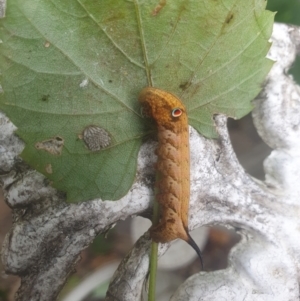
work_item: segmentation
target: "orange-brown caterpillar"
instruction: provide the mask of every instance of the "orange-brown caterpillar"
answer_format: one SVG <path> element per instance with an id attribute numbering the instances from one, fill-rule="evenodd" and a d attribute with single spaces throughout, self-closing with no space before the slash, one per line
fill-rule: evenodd
<path id="1" fill-rule="evenodd" d="M 158 224 L 151 227 L 150 232 L 151 238 L 156 242 L 165 243 L 180 238 L 190 244 L 196 251 L 202 263 L 201 251 L 188 233 L 188 217 L 190 190 L 190 165 L 189 142 L 189 134 L 188 121 L 186 109 L 179 99 L 174 95 L 170 93 L 156 88 L 146 87 L 141 92 L 139 97 L 144 113 L 156 121 L 158 132 L 158 147 L 156 151 L 158 158 L 156 165 L 157 174 L 156 179 L 156 189 L 157 187 L 156 199 L 160 205 L 161 216 Z"/>

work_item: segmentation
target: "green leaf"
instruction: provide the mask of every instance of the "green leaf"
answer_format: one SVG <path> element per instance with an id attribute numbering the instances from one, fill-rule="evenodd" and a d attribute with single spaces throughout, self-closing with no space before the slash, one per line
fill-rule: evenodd
<path id="1" fill-rule="evenodd" d="M 137 155 L 142 139 L 149 131 L 149 125 L 141 118 L 137 96 L 142 88 L 149 85 L 169 91 L 179 96 L 188 108 L 190 124 L 207 137 L 216 137 L 212 115 L 216 113 L 223 113 L 236 118 L 242 117 L 251 110 L 251 100 L 260 92 L 260 86 L 273 63 L 265 58 L 270 45 L 268 41 L 273 25 L 273 13 L 265 11 L 265 0 L 182 1 L 149 0 L 145 1 L 113 0 L 96 1 L 92 0 L 9 0 L 6 17 L 1 23 L 1 40 L 0 59 L 3 92 L 0 99 L 0 107 L 18 128 L 17 133 L 26 143 L 22 156 L 30 165 L 50 178 L 56 188 L 67 192 L 68 200 L 77 201 L 100 197 L 104 199 L 118 199 L 128 191 L 135 177 Z"/>

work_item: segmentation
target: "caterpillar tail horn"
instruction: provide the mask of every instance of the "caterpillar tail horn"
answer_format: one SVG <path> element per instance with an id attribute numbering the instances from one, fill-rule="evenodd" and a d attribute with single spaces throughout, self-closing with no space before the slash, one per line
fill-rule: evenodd
<path id="1" fill-rule="evenodd" d="M 196 243 L 187 231 L 188 238 L 187 243 L 194 249 L 198 256 L 200 260 L 202 271 L 204 267 L 203 262 L 202 254 L 200 249 Z"/>

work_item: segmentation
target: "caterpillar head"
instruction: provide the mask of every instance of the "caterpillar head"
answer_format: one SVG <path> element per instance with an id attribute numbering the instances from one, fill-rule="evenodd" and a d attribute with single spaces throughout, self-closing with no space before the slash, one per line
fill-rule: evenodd
<path id="1" fill-rule="evenodd" d="M 146 87 L 140 92 L 139 96 L 139 100 L 142 105 L 143 115 L 150 117 L 154 119 L 158 125 L 169 126 L 174 123 L 178 122 L 186 117 L 186 110 L 184 106 L 178 98 L 174 95 L 166 91 L 155 88 L 150 87 Z"/>

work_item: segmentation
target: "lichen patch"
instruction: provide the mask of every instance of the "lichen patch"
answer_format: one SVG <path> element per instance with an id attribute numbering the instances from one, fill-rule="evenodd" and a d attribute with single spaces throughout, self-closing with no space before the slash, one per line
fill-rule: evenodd
<path id="1" fill-rule="evenodd" d="M 93 152 L 98 151 L 109 146 L 111 142 L 111 138 L 108 132 L 104 129 L 98 126 L 92 125 L 90 125 L 85 128 L 82 133 L 79 137 L 81 137 L 85 143 L 88 149 Z"/>

